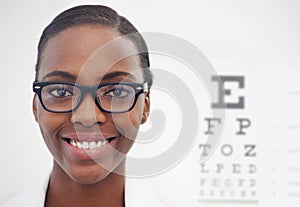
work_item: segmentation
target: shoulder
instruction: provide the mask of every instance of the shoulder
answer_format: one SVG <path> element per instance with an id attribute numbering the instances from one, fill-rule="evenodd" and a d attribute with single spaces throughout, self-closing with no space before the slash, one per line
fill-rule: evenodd
<path id="1" fill-rule="evenodd" d="M 125 195 L 125 199 L 126 207 L 141 207 L 139 206 L 148 207 L 169 207 L 180 206 L 176 200 L 172 197 L 168 195 L 164 195 L 156 192 L 145 184 L 142 180 L 138 179 L 136 179 L 126 178 Z"/>
<path id="2" fill-rule="evenodd" d="M 31 185 L 26 187 L 25 189 L 19 192 L 13 194 L 5 195 L 1 196 L 4 202 L 4 203 L 3 207 L 18 207 L 22 206 L 39 207 L 43 207 L 47 188 L 49 179 L 49 176 L 43 179 L 39 180 L 38 180 Z"/>

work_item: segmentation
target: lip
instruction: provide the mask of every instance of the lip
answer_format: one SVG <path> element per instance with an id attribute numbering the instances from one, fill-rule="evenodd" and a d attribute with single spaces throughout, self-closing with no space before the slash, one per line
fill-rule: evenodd
<path id="1" fill-rule="evenodd" d="M 108 157 L 105 155 L 112 154 L 115 149 L 117 140 L 119 137 L 115 135 L 111 135 L 98 133 L 71 133 L 69 134 L 62 134 L 61 138 L 63 149 L 66 153 L 79 160 L 85 161 L 89 160 L 93 160 L 95 161 L 100 159 L 103 157 Z M 103 146 L 92 149 L 81 149 L 76 147 L 72 145 L 68 141 L 68 139 L 71 140 L 85 141 L 89 142 L 103 140 L 109 140 L 109 142 Z"/>

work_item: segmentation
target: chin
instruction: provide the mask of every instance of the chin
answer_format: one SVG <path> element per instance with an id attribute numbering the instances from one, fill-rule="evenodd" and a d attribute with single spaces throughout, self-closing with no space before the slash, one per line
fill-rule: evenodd
<path id="1" fill-rule="evenodd" d="M 103 170 L 95 172 L 92 171 L 80 172 L 73 173 L 70 175 L 69 176 L 72 180 L 78 184 L 83 185 L 93 185 L 98 183 L 104 180 L 108 177 L 111 172 L 108 171 L 104 169 Z"/>
<path id="2" fill-rule="evenodd" d="M 71 162 L 73 161 L 65 162 L 54 162 L 56 163 L 54 167 L 55 171 L 62 173 L 61 175 L 67 179 L 69 179 L 78 184 L 83 185 L 93 185 L 101 182 L 108 179 L 108 177 L 124 172 L 125 166 L 125 161 L 121 156 L 117 160 L 115 156 L 115 159 L 103 159 L 101 164 L 99 160 L 98 163 L 95 161 Z M 116 173 L 113 172 L 118 172 Z"/>

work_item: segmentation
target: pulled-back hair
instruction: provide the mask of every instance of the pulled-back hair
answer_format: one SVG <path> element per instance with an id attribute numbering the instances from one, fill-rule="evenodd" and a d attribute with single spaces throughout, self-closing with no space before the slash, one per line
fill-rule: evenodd
<path id="1" fill-rule="evenodd" d="M 38 46 L 38 54 L 36 66 L 35 70 L 36 70 L 35 80 L 37 81 L 39 72 L 41 57 L 44 49 L 47 42 L 50 38 L 67 29 L 75 26 L 82 25 L 99 25 L 115 29 L 122 35 L 131 34 L 128 36 L 139 52 L 140 62 L 144 72 L 144 78 L 150 87 L 153 81 L 153 76 L 150 70 L 150 64 L 148 50 L 146 43 L 142 36 L 138 31 L 125 17 L 118 15 L 118 13 L 112 9 L 108 7 L 100 5 L 83 5 L 81 6 L 77 6 L 64 11 L 54 18 L 52 22 L 45 28 L 40 38 Z"/>

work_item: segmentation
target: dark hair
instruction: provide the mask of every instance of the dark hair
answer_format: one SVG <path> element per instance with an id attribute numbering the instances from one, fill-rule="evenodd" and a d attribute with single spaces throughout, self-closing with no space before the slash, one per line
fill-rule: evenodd
<path id="1" fill-rule="evenodd" d="M 150 69 L 150 64 L 148 50 L 147 46 L 145 41 L 141 35 L 138 31 L 125 17 L 118 15 L 118 13 L 112 9 L 108 7 L 100 5 L 84 5 L 71 8 L 61 13 L 53 19 L 53 20 L 44 30 L 40 38 L 38 46 L 38 54 L 37 61 L 35 69 L 36 70 L 35 79 L 37 82 L 39 70 L 41 57 L 44 49 L 47 42 L 50 38 L 67 29 L 75 26 L 88 24 L 93 25 L 100 25 L 112 28 L 117 30 L 120 34 L 124 35 L 131 34 L 129 37 L 136 47 L 139 52 L 140 62 L 141 60 L 141 66 L 144 70 L 144 78 L 150 87 L 153 81 L 153 75 Z"/>

